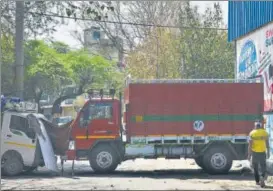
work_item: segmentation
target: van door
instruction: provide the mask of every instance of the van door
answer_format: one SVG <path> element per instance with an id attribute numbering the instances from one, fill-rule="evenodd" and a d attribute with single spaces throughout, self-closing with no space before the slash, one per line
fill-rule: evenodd
<path id="1" fill-rule="evenodd" d="M 27 166 L 32 166 L 35 157 L 36 143 L 37 142 L 36 135 L 33 129 L 29 128 L 29 124 L 27 119 L 24 117 L 14 114 L 10 114 L 9 113 L 10 117 L 9 123 L 7 123 L 3 124 L 3 126 L 7 125 L 3 130 L 3 145 L 2 149 L 3 149 L 2 153 L 4 153 L 9 150 L 14 150 L 21 154 L 23 161 L 24 165 Z"/>

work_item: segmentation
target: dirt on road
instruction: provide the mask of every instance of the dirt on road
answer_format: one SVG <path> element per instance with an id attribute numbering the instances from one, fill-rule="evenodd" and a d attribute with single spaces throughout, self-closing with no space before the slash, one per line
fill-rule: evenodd
<path id="1" fill-rule="evenodd" d="M 167 160 L 163 159 L 151 160 L 138 159 L 136 160 L 123 162 L 113 174 L 109 175 L 98 175 L 93 173 L 88 162 L 75 162 L 75 176 L 71 176 L 71 170 L 72 162 L 65 162 L 65 172 L 63 176 L 53 176 L 50 172 L 43 168 L 41 168 L 34 172 L 11 178 L 2 177 L 1 186 L 1 190 L 273 190 L 273 182 L 269 176 L 266 186 L 268 187 L 263 189 L 255 185 L 252 174 L 248 173 L 243 173 L 242 168 L 235 162 L 231 171 L 228 175 L 209 175 L 201 170 L 194 162 L 193 160 Z"/>

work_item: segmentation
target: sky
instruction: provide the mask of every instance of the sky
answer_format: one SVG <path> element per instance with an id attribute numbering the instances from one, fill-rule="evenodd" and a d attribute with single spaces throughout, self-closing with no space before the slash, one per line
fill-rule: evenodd
<path id="1" fill-rule="evenodd" d="M 69 25 L 61 25 L 61 26 L 56 28 L 57 31 L 53 34 L 53 38 L 56 40 L 64 42 L 69 45 L 73 48 L 78 48 L 81 46 L 80 44 L 70 33 L 77 28 L 78 29 L 80 29 L 77 25 L 73 20 L 69 20 L 71 21 L 67 24 Z M 228 1 L 192 1 L 190 2 L 194 5 L 198 5 L 199 6 L 200 12 L 204 12 L 207 6 L 213 6 L 213 3 L 218 2 L 219 2 L 222 8 L 223 12 L 224 20 L 224 22 L 227 26 L 228 10 Z"/>

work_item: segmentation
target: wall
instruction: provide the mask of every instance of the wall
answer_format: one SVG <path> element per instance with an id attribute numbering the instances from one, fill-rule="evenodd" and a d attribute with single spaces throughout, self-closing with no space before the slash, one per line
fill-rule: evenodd
<path id="1" fill-rule="evenodd" d="M 273 1 L 229 1 L 228 4 L 228 41 L 234 41 L 234 40 L 246 35 L 251 32 L 255 30 L 272 21 L 273 21 Z"/>
<path id="2" fill-rule="evenodd" d="M 271 85 L 273 88 L 273 23 L 269 23 L 269 24 L 258 30 L 250 34 L 245 36 L 238 40 L 236 45 L 237 53 L 237 62 L 236 77 L 239 79 L 244 79 L 252 77 L 261 75 L 262 79 L 264 82 L 264 95 L 265 103 L 264 110 L 267 111 L 273 109 L 272 98 L 273 98 L 272 94 L 272 90 Z"/>

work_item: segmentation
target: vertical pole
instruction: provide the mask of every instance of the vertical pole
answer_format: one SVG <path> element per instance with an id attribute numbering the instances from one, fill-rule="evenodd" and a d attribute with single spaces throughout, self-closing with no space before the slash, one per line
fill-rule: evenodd
<path id="1" fill-rule="evenodd" d="M 235 62 L 234 67 L 235 65 L 234 70 L 234 77 L 236 81 L 237 77 L 237 41 L 236 39 L 234 44 L 235 50 Z"/>
<path id="2" fill-rule="evenodd" d="M 16 16 L 15 21 L 16 25 L 15 48 L 15 68 L 16 66 L 15 73 L 15 78 L 16 96 L 21 97 L 19 98 L 23 99 L 24 87 L 24 52 L 23 48 L 24 32 L 24 1 L 16 1 Z"/>

